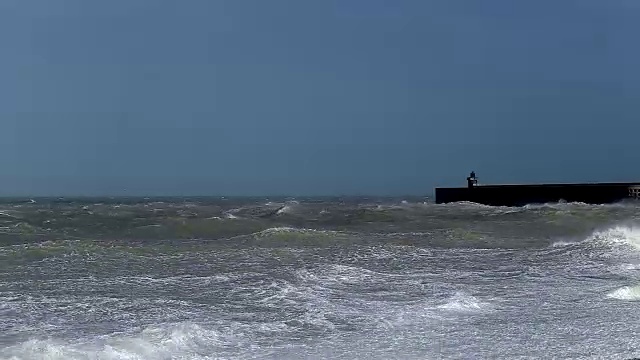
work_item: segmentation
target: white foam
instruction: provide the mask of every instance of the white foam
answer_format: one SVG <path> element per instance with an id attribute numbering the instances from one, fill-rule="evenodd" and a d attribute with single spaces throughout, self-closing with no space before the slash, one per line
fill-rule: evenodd
<path id="1" fill-rule="evenodd" d="M 640 284 L 635 286 L 626 286 L 618 289 L 607 294 L 607 298 L 608 297 L 620 300 L 627 300 L 636 301 L 640 300 Z"/>
<path id="2" fill-rule="evenodd" d="M 14 218 L 14 216 L 6 211 L 7 210 L 0 210 L 0 216 L 2 216 Z"/>
<path id="3" fill-rule="evenodd" d="M 291 206 L 287 205 L 284 206 L 275 213 L 279 215 L 282 214 L 286 214 L 291 212 L 292 210 Z"/>
<path id="4" fill-rule="evenodd" d="M 279 234 L 296 234 L 305 235 L 303 234 L 312 235 L 324 235 L 337 236 L 345 234 L 339 231 L 325 230 L 319 230 L 308 228 L 300 228 L 283 226 L 281 227 L 275 227 L 269 228 L 249 235 L 258 238 L 266 236 L 271 236 Z"/>
<path id="5" fill-rule="evenodd" d="M 295 232 L 313 231 L 315 230 L 309 229 L 300 229 L 292 227 L 288 227 L 284 226 L 282 227 L 274 227 L 266 229 L 257 233 L 256 234 L 256 235 L 261 234 L 271 234 Z"/>
<path id="6" fill-rule="evenodd" d="M 640 270 L 640 264 L 633 263 L 629 263 L 622 266 L 624 270 Z"/>
<path id="7" fill-rule="evenodd" d="M 479 300 L 475 297 L 471 295 L 464 292 L 457 292 L 455 295 L 448 299 L 446 303 L 438 306 L 437 308 L 444 310 L 458 312 L 477 312 L 489 309 L 490 308 L 490 304 Z"/>
<path id="8" fill-rule="evenodd" d="M 640 229 L 632 225 L 624 226 L 620 226 L 616 226 L 605 230 L 593 232 L 594 233 L 589 240 L 604 243 L 610 245 L 628 245 L 640 251 Z"/>
<path id="9" fill-rule="evenodd" d="M 209 358 L 203 354 L 215 353 L 217 347 L 240 345 L 234 336 L 224 336 L 220 333 L 191 323 L 160 325 L 147 328 L 136 334 L 116 334 L 103 338 L 96 338 L 88 340 L 68 341 L 49 339 L 34 339 L 6 348 L 0 349 L 0 359 L 20 360 L 25 359 L 75 360 L 94 359 L 164 359 L 175 358 L 204 359 Z"/>
<path id="10" fill-rule="evenodd" d="M 640 250 L 640 228 L 632 224 L 627 225 L 619 225 L 595 231 L 589 236 L 580 241 L 576 241 L 567 239 L 558 240 L 552 243 L 549 247 L 556 248 L 566 247 L 579 244 L 589 244 L 592 246 L 610 248 L 630 248 L 634 250 Z"/>
<path id="11" fill-rule="evenodd" d="M 562 247 L 574 245 L 578 243 L 579 242 L 565 241 L 556 241 L 550 246 L 555 247 Z"/>
<path id="12" fill-rule="evenodd" d="M 535 210 L 551 209 L 558 210 L 569 210 L 573 208 L 596 208 L 602 205 L 595 205 L 589 204 L 582 202 L 569 202 L 562 200 L 561 201 L 555 202 L 536 204 L 528 204 L 523 206 L 522 209 Z"/>

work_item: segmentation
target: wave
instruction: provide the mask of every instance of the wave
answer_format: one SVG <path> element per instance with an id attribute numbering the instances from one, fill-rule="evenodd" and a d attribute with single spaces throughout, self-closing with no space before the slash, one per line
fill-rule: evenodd
<path id="1" fill-rule="evenodd" d="M 630 224 L 631 225 L 619 225 L 603 230 L 595 231 L 586 241 L 612 246 L 621 246 L 630 247 L 635 250 L 640 250 L 640 229 L 634 225 Z"/>
<path id="2" fill-rule="evenodd" d="M 580 202 L 556 202 L 550 203 L 528 204 L 520 206 L 495 206 L 465 201 L 445 204 L 430 204 L 424 208 L 429 208 L 439 210 L 454 210 L 468 212 L 479 212 L 485 215 L 501 215 L 524 214 L 554 214 L 577 215 L 584 215 L 588 216 L 593 215 L 593 210 L 598 214 L 613 214 L 622 212 L 626 212 L 635 216 L 640 210 L 639 204 L 634 202 L 623 202 L 607 204 L 591 204 Z"/>
<path id="3" fill-rule="evenodd" d="M 635 286 L 628 286 L 622 287 L 611 292 L 607 294 L 607 297 L 622 300 L 636 301 L 640 300 L 640 284 Z"/>
<path id="4" fill-rule="evenodd" d="M 448 311 L 468 313 L 469 312 L 479 312 L 493 309 L 490 303 L 484 302 L 469 294 L 461 291 L 457 293 L 447 300 L 447 302 L 436 307 L 439 309 Z"/>
<path id="5" fill-rule="evenodd" d="M 532 203 L 519 206 L 511 206 L 501 205 L 497 206 L 493 205 L 488 205 L 471 201 L 460 201 L 435 205 L 441 207 L 458 207 L 463 206 L 481 208 L 492 208 L 496 209 L 503 208 L 538 209 L 545 208 L 569 208 L 571 207 L 580 208 L 588 207 L 586 208 L 621 207 L 638 207 L 638 204 L 634 202 L 621 202 L 601 204 L 593 204 L 576 201 L 577 202 L 568 202 L 564 201 L 541 203 Z"/>
<path id="6" fill-rule="evenodd" d="M 131 334 L 114 334 L 107 337 L 72 341 L 66 341 L 58 339 L 34 339 L 9 347 L 0 349 L 0 358 L 20 360 L 25 359 L 58 359 L 62 360 L 89 359 L 160 359 L 175 358 L 208 359 L 207 353 L 215 353 L 227 347 L 241 346 L 241 338 L 235 334 L 227 334 L 207 328 L 197 324 L 186 322 L 185 323 L 165 324 L 148 327 L 137 333 Z"/>
<path id="7" fill-rule="evenodd" d="M 305 282 L 310 281 L 316 282 L 325 286 L 329 285 L 352 286 L 350 285 L 365 284 L 370 285 L 383 282 L 395 277 L 401 278 L 404 276 L 391 273 L 386 273 L 367 269 L 355 266 L 351 266 L 336 264 L 332 264 L 321 267 L 319 272 L 315 273 L 305 270 L 298 270 L 296 274 L 298 278 Z"/>
<path id="8" fill-rule="evenodd" d="M 640 251 L 640 227 L 632 223 L 627 223 L 604 227 L 600 229 L 592 231 L 591 234 L 581 238 L 575 237 L 561 237 L 552 242 L 548 247 L 560 251 L 563 249 L 578 249 L 586 247 L 605 249 L 634 250 Z"/>
<path id="9" fill-rule="evenodd" d="M 581 243 L 578 241 L 567 241 L 561 240 L 559 241 L 553 242 L 551 245 L 551 247 L 564 247 L 571 246 Z"/>
<path id="10" fill-rule="evenodd" d="M 226 219 L 239 219 L 241 218 L 231 213 L 226 213 L 224 214 Z"/>
<path id="11" fill-rule="evenodd" d="M 246 235 L 237 236 L 236 238 L 244 238 L 265 239 L 271 238 L 272 239 L 286 240 L 287 239 L 291 240 L 315 237 L 319 239 L 331 237 L 335 238 L 348 235 L 346 232 L 327 230 L 320 230 L 308 228 L 300 228 L 283 226 L 281 227 L 274 227 L 270 228 Z"/>

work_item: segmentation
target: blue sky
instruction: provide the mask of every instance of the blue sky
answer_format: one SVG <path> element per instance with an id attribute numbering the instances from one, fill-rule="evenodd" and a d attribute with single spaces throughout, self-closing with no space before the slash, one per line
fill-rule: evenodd
<path id="1" fill-rule="evenodd" d="M 483 182 L 596 181 L 640 180 L 637 155 L 640 151 L 640 48 L 636 45 L 640 27 L 640 3 L 632 0 L 590 1 L 488 1 L 272 0 L 221 1 L 211 0 L 165 1 L 157 0 L 5 0 L 0 3 L 0 122 L 0 195 L 98 195 L 431 194 L 434 186 L 464 186 L 464 178 L 473 168 Z"/>

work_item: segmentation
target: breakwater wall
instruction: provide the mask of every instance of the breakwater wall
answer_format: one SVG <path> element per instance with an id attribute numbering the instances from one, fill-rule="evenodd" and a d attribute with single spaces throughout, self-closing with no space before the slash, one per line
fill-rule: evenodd
<path id="1" fill-rule="evenodd" d="M 476 185 L 471 183 L 466 187 L 447 188 L 443 187 L 435 189 L 435 202 L 439 204 L 445 203 L 465 201 L 494 206 L 522 206 L 528 204 L 550 203 L 563 201 L 570 202 L 581 202 L 591 204 L 602 204 L 618 202 L 627 199 L 638 199 L 640 195 L 640 182 L 636 183 L 585 183 L 563 184 L 534 184 L 512 185 Z"/>

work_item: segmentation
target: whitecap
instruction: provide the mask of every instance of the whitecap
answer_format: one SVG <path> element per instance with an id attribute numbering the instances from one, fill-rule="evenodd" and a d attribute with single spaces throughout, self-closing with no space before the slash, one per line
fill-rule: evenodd
<path id="1" fill-rule="evenodd" d="M 287 205 L 285 205 L 276 212 L 276 214 L 280 215 L 281 214 L 286 214 L 291 212 L 292 210 L 291 206 Z"/>
<path id="2" fill-rule="evenodd" d="M 491 308 L 491 304 L 481 301 L 475 297 L 471 295 L 464 292 L 457 292 L 455 295 L 448 299 L 446 303 L 437 306 L 438 309 L 449 311 L 458 312 L 479 312 L 484 310 L 488 310 Z"/>
<path id="3" fill-rule="evenodd" d="M 607 294 L 607 297 L 616 299 L 621 300 L 627 300 L 636 301 L 640 300 L 640 284 L 635 286 L 628 286 L 622 287 Z"/>
<path id="4" fill-rule="evenodd" d="M 103 338 L 83 339 L 72 341 L 65 341 L 57 339 L 34 339 L 9 347 L 0 350 L 0 357 L 7 356 L 11 359 L 63 359 L 67 360 L 78 359 L 159 359 L 178 358 L 205 359 L 210 358 L 204 354 L 215 352 L 226 346 L 238 346 L 243 342 L 241 338 L 234 334 L 226 334 L 191 323 L 177 323 L 175 324 L 161 324 L 145 328 L 140 333 L 124 334 L 114 334 Z"/>
<path id="5" fill-rule="evenodd" d="M 580 242 L 564 241 L 557 241 L 553 243 L 552 243 L 551 247 L 564 247 L 574 245 L 579 243 Z"/>
<path id="6" fill-rule="evenodd" d="M 588 240 L 609 245 L 628 245 L 640 251 L 640 230 L 633 225 L 625 226 L 620 225 L 604 230 L 594 232 L 592 236 Z"/>

